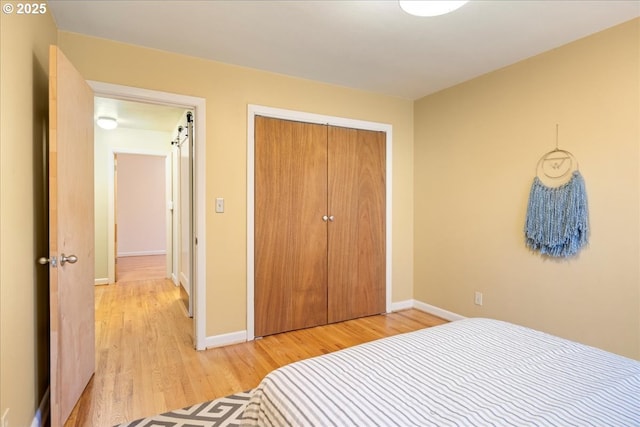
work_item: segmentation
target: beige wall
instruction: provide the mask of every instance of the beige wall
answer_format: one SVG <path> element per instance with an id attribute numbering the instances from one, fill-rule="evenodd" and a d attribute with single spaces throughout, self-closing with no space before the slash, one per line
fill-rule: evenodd
<path id="1" fill-rule="evenodd" d="M 167 235 L 166 225 L 168 208 L 167 203 L 167 175 L 171 173 L 167 169 L 168 161 L 164 156 L 129 154 L 120 153 L 117 157 L 117 193 L 116 214 L 118 227 L 117 248 L 117 256 L 133 256 L 166 254 L 167 244 Z"/>
<path id="2" fill-rule="evenodd" d="M 48 112 L 48 47 L 57 41 L 56 27 L 50 15 L 21 15 L 0 13 L 0 330 L 0 416 L 9 408 L 8 421 L 11 426 L 29 426 L 48 385 L 49 370 L 48 359 L 48 268 L 35 263 L 35 259 L 48 253 L 47 225 L 44 213 L 46 189 L 43 170 L 45 140 Z"/>
<path id="3" fill-rule="evenodd" d="M 513 321 L 628 356 L 640 358 L 639 196 L 640 92 L 640 20 L 635 20 L 416 101 L 415 108 L 415 299 L 466 316 L 485 316 Z M 525 249 L 523 229 L 529 192 L 538 158 L 555 147 L 555 126 L 559 123 L 559 146 L 574 153 L 586 183 L 590 214 L 590 245 L 575 258 L 559 260 L 546 259 Z M 473 305 L 475 290 L 484 293 L 484 306 Z"/>
<path id="4" fill-rule="evenodd" d="M 253 104 L 393 124 L 393 301 L 411 299 L 413 291 L 413 159 L 413 102 L 209 61 L 60 31 L 59 40 L 61 48 L 86 79 L 205 98 L 207 115 L 206 169 L 207 315 L 206 336 L 246 330 L 246 160 L 247 104 Z M 214 197 L 225 197 L 225 214 L 214 215 Z"/>

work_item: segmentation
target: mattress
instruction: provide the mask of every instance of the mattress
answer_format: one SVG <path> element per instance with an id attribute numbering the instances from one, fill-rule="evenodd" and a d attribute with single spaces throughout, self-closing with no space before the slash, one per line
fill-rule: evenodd
<path id="1" fill-rule="evenodd" d="M 290 364 L 268 374 L 254 391 L 243 416 L 248 426 L 582 426 L 640 426 L 640 362 L 534 330 L 497 320 L 473 318 L 382 339 L 325 355 Z"/>

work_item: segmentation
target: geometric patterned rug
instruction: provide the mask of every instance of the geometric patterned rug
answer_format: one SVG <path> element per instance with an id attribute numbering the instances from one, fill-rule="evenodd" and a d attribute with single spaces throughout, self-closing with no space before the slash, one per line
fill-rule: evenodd
<path id="1" fill-rule="evenodd" d="M 242 415 L 245 407 L 250 399 L 251 391 L 247 391 L 234 394 L 211 401 L 198 404 L 188 407 L 168 412 L 151 417 L 134 421 L 130 423 L 121 424 L 114 427 L 239 427 L 242 422 Z"/>

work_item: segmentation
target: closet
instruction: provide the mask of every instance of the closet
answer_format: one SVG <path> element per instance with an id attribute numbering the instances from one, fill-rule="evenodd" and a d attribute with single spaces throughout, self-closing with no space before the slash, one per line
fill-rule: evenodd
<path id="1" fill-rule="evenodd" d="M 255 116 L 255 250 L 254 287 L 255 336 L 263 336 L 291 330 L 316 326 L 384 312 L 386 287 L 385 278 L 385 148 L 386 136 L 384 132 L 354 129 Z"/>

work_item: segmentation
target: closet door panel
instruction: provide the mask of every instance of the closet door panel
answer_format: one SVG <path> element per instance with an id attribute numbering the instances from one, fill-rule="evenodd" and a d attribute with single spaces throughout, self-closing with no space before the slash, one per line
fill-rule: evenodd
<path id="1" fill-rule="evenodd" d="M 381 132 L 367 131 L 335 127 L 329 127 L 328 149 L 329 191 L 329 214 L 335 218 L 328 226 L 328 322 L 335 322 L 384 312 L 386 287 L 385 260 L 385 134 Z"/>
<path id="2" fill-rule="evenodd" d="M 386 133 L 380 132 L 358 130 L 359 186 L 358 225 L 358 260 L 359 282 L 360 289 L 355 293 L 352 316 L 357 317 L 381 313 L 385 312 L 386 306 L 386 174 Z"/>
<path id="3" fill-rule="evenodd" d="M 321 216 L 326 214 L 327 198 L 327 153 L 326 149 L 327 131 L 325 126 L 261 117 L 256 117 L 255 132 L 255 335 L 260 336 L 327 323 L 327 227 Z"/>

